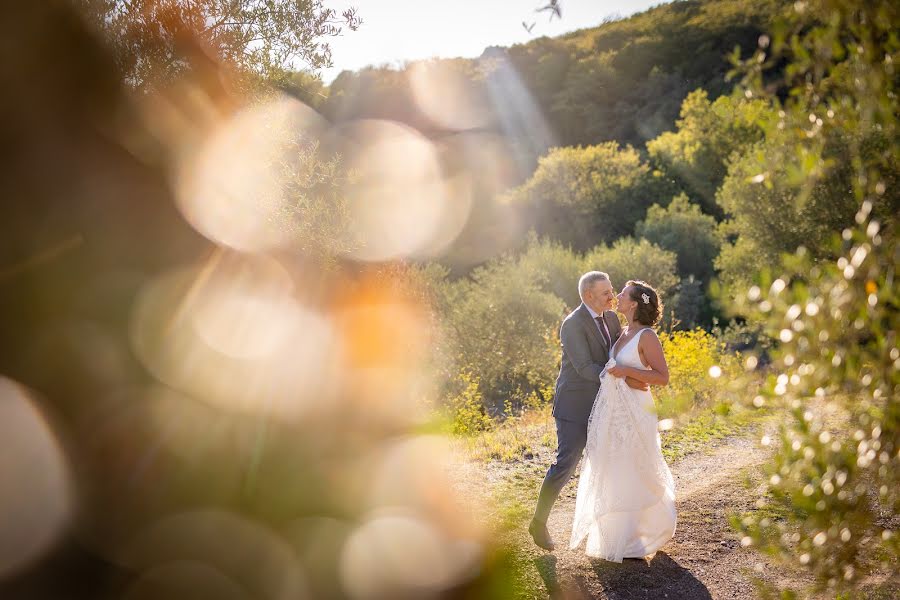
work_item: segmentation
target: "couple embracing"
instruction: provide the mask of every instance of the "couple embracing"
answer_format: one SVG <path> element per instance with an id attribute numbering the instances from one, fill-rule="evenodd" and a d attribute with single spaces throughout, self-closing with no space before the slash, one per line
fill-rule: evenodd
<path id="1" fill-rule="evenodd" d="M 551 551 L 555 547 L 546 525 L 553 504 L 585 454 L 580 476 L 570 546 L 573 550 L 586 540 L 586 555 L 621 563 L 623 558 L 643 558 L 656 552 L 675 534 L 676 516 L 673 477 L 662 456 L 653 399 L 648 386 L 668 384 L 668 369 L 659 339 L 653 329 L 662 315 L 662 304 L 655 289 L 643 281 L 629 281 L 617 297 L 607 273 L 593 271 L 582 275 L 577 286 L 583 303 L 564 320 L 561 329 L 562 357 L 553 406 L 558 442 L 557 457 L 545 476 L 529 531 L 537 545 Z M 628 323 L 623 331 L 613 310 L 614 306 Z"/>

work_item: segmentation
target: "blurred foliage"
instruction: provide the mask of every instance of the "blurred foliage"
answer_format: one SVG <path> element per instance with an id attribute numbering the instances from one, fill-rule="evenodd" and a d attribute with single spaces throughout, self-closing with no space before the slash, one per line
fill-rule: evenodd
<path id="1" fill-rule="evenodd" d="M 336 259 L 324 269 L 318 249 L 329 251 L 342 222 L 341 165 L 302 139 L 282 165 L 278 160 L 280 139 L 266 139 L 247 185 L 198 195 L 203 214 L 217 225 L 245 225 L 232 208 L 281 183 L 289 197 L 274 225 L 293 227 L 295 247 L 244 253 L 206 238 L 179 203 L 185 163 L 206 158 L 207 142 L 257 107 L 239 90 L 249 72 L 284 54 L 246 56 L 245 63 L 202 36 L 208 17 L 164 13 L 174 2 L 50 2 L 13 2 L 0 22 L 1 136 L 11 149 L 0 168 L 0 191 L 7 200 L 0 228 L 0 371 L 3 406 L 26 410 L 45 437 L 9 436 L 10 422 L 0 424 L 9 459 L 0 471 L 1 530 L 41 536 L 5 536 L 0 569 L 0 598 L 348 598 L 437 596 L 506 598 L 511 595 L 508 564 L 455 498 L 437 437 L 422 435 L 421 397 L 427 396 L 428 307 L 421 305 L 428 286 L 410 288 L 410 275 L 401 269 Z M 307 31 L 295 30 L 320 4 L 289 2 L 182 2 L 180 7 L 274 10 L 284 22 L 261 22 L 267 33 L 318 37 L 315 15 Z M 193 385 L 185 390 L 142 355 L 138 328 L 152 329 L 154 349 Z M 225 180 L 245 172 L 227 160 L 258 147 L 224 140 L 225 151 L 210 158 Z M 37 470 L 30 458 L 51 455 L 55 472 Z M 324 221 L 306 214 L 321 208 L 338 209 Z M 43 529 L 47 511 L 66 519 Z M 426 282 L 442 276 L 432 267 L 418 274 Z M 160 309 L 156 319 L 142 320 L 147 305 Z M 121 9 L 133 24 L 103 12 Z M 58 494 L 48 494 L 47 481 L 59 481 Z M 251 402 L 231 403 L 237 394 Z"/>
<path id="2" fill-rule="evenodd" d="M 900 447 L 900 356 L 897 349 L 900 307 L 895 279 L 900 253 L 896 240 L 880 235 L 876 221 L 868 221 L 868 235 L 849 232 L 843 245 L 846 253 L 836 262 L 817 262 L 803 251 L 790 261 L 779 279 L 760 281 L 766 291 L 751 287 L 750 306 L 779 341 L 765 395 L 791 408 L 794 419 L 782 428 L 780 445 L 768 470 L 770 502 L 787 516 L 785 520 L 757 519 L 751 515 L 735 525 L 765 551 L 811 571 L 824 589 L 855 589 L 868 571 L 879 566 L 893 568 L 900 552 L 894 530 L 900 505 L 898 451 Z"/>
<path id="3" fill-rule="evenodd" d="M 868 137 L 864 129 L 849 128 L 841 129 L 826 115 L 831 125 L 821 132 L 813 122 L 815 151 L 795 148 L 797 135 L 807 136 L 807 130 L 787 131 L 784 120 L 775 122 L 766 137 L 741 158 L 733 162 L 716 198 L 729 218 L 722 227 L 722 234 L 731 240 L 724 248 L 716 263 L 723 283 L 733 289 L 749 287 L 760 264 L 776 264 L 782 253 L 790 253 L 802 245 L 817 258 L 833 257 L 831 240 L 835 233 L 852 224 L 860 202 L 853 192 L 854 182 L 860 175 L 854 164 L 854 151 L 860 152 L 856 159 L 866 161 L 877 160 L 886 149 L 885 137 L 880 132 Z M 893 193 L 877 197 L 873 202 L 873 212 L 880 220 L 888 219 L 900 212 L 900 195 Z M 896 190 L 900 182 L 900 170 L 895 162 L 879 172 L 878 179 L 887 189 Z"/>
<path id="4" fill-rule="evenodd" d="M 786 175 L 793 186 L 781 203 L 784 218 L 817 222 L 831 217 L 800 208 L 828 199 L 835 204 L 819 204 L 824 212 L 852 213 L 842 224 L 828 220 L 832 227 L 845 227 L 841 237 L 829 243 L 824 231 L 793 242 L 804 246 L 786 257 L 781 269 L 762 274 L 739 302 L 777 341 L 765 396 L 792 409 L 794 419 L 783 426 L 766 488 L 778 519 L 752 514 L 734 523 L 744 534 L 744 541 L 815 575 L 817 587 L 848 598 L 883 592 L 863 587 L 866 575 L 876 568 L 895 572 L 900 550 L 896 529 L 900 503 L 900 355 L 897 344 L 900 308 L 895 277 L 900 254 L 897 242 L 898 172 L 897 63 L 900 58 L 900 8 L 894 1 L 825 1 L 795 3 L 792 12 L 761 42 L 757 56 L 739 66 L 748 95 L 766 94 L 767 68 L 786 62 L 784 73 L 790 92 L 780 104 L 779 120 L 767 132 L 767 139 L 781 143 L 784 151 L 758 157 L 763 182 Z M 841 154 L 832 152 L 834 141 L 840 142 Z M 796 590 L 785 590 L 786 597 L 795 597 Z"/>
<path id="5" fill-rule="evenodd" d="M 328 97 L 327 93 L 328 89 L 321 77 L 311 72 L 303 71 L 297 71 L 286 74 L 284 78 L 286 80 L 279 86 L 283 89 L 291 93 L 295 98 L 319 112 L 322 110 L 322 106 Z"/>

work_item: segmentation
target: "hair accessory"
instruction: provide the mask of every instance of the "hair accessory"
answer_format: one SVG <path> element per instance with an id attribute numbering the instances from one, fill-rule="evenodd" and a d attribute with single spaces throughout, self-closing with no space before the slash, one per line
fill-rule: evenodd
<path id="1" fill-rule="evenodd" d="M 648 294 L 644 293 L 641 296 L 644 303 L 645 304 L 649 304 L 650 300 L 650 298 Z"/>

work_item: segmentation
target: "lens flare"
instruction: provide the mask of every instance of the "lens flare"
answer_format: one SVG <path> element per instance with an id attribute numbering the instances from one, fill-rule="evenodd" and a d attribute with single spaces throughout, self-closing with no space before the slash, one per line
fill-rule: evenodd
<path id="1" fill-rule="evenodd" d="M 498 115 L 503 133 L 510 140 L 514 158 L 522 176 L 526 177 L 532 172 L 536 159 L 546 153 L 549 148 L 556 146 L 558 142 L 540 107 L 525 85 L 511 61 L 507 59 L 488 58 L 481 61 L 489 71 L 487 79 L 487 88 L 491 102 Z"/>
<path id="2" fill-rule="evenodd" d="M 232 265 L 211 264 L 211 275 L 194 288 L 192 301 L 193 313 L 192 323 L 195 331 L 209 346 L 229 357 L 250 359 L 268 356 L 284 345 L 291 334 L 299 326 L 303 316 L 292 296 L 293 283 L 288 272 L 275 261 L 260 259 L 247 261 L 231 261 Z"/>
<path id="3" fill-rule="evenodd" d="M 451 196 L 459 212 L 459 216 L 449 216 L 444 229 L 452 229 L 451 224 L 459 221 L 462 228 L 455 236 L 448 252 L 451 261 L 466 266 L 479 264 L 517 246 L 525 233 L 525 225 L 520 214 L 509 205 L 484 200 L 495 198 L 518 183 L 518 168 L 510 142 L 502 136 L 479 132 L 467 132 L 440 139 L 440 154 L 449 186 L 454 186 Z"/>
<path id="4" fill-rule="evenodd" d="M 199 150 L 188 153 L 179 165 L 177 181 L 177 197 L 178 205 L 187 221 L 202 234 L 213 241 L 239 250 L 256 251 L 289 244 L 294 229 L 291 191 L 292 179 L 296 174 L 299 160 L 318 142 L 328 124 L 314 110 L 291 98 L 281 97 L 247 109 L 221 124 L 207 137 Z"/>
<path id="5" fill-rule="evenodd" d="M 335 307 L 333 317 L 342 343 L 344 368 L 349 376 L 345 377 L 345 401 L 355 411 L 379 422 L 407 424 L 418 419 L 428 400 L 421 393 L 426 390 L 419 377 L 427 368 L 426 360 L 431 342 L 431 330 L 423 309 L 400 295 L 394 295 L 388 287 L 375 282 L 366 282 L 347 304 Z"/>
<path id="6" fill-rule="evenodd" d="M 468 79 L 462 72 L 457 69 L 452 61 L 421 61 L 412 64 L 407 70 L 413 96 L 418 106 L 435 124 L 444 129 L 459 130 L 475 129 L 486 126 L 491 119 L 485 90 Z"/>
<path id="7" fill-rule="evenodd" d="M 0 461 L 0 580 L 13 574 L 34 561 L 51 548 L 69 522 L 73 508 L 68 469 L 62 449 L 47 423 L 22 387 L 8 379 L 0 377 L 0 437 L 3 441 L 3 457 Z"/>
<path id="8" fill-rule="evenodd" d="M 216 569 L 197 561 L 175 561 L 153 568 L 142 574 L 123 596 L 124 600 L 158 600 L 162 598 L 174 600 L 201 598 L 214 598 L 218 600 L 251 600 L 252 596 L 245 591 L 234 581 Z"/>
<path id="9" fill-rule="evenodd" d="M 336 131 L 330 144 L 345 157 L 345 167 L 352 175 L 352 183 L 346 188 L 350 219 L 347 245 L 353 258 L 364 261 L 381 261 L 425 255 L 448 243 L 460 229 L 458 211 L 467 212 L 465 204 L 455 204 L 449 193 L 434 145 L 422 135 L 409 127 L 388 121 L 362 120 L 346 124 Z"/>
<path id="10" fill-rule="evenodd" d="M 122 548 L 119 558 L 127 567 L 160 577 L 159 568 L 176 561 L 188 561 L 194 565 L 206 565 L 206 568 L 192 568 L 170 572 L 175 582 L 183 581 L 182 575 L 202 577 L 212 585 L 223 586 L 229 581 L 235 582 L 252 597 L 265 599 L 308 598 L 306 579 L 294 554 L 287 542 L 260 524 L 231 513 L 219 510 L 197 510 L 165 517 L 144 530 Z M 223 577 L 211 577 L 211 570 L 215 571 Z"/>
<path id="11" fill-rule="evenodd" d="M 458 530 L 465 525 L 457 521 L 458 513 L 448 472 L 452 457 L 447 440 L 434 436 L 414 436 L 397 440 L 387 448 L 381 461 L 374 471 L 375 476 L 371 490 L 371 506 L 400 505 L 410 505 L 433 514 L 440 514 L 453 521 L 453 529 Z"/>
<path id="12" fill-rule="evenodd" d="M 418 362 L 427 341 L 423 316 L 410 305 L 398 301 L 392 302 L 382 302 L 377 300 L 370 303 L 365 301 L 339 310 L 336 317 L 344 337 L 347 341 L 347 354 L 352 363 L 361 367 L 394 366 L 410 365 Z"/>
<path id="13" fill-rule="evenodd" d="M 216 488 L 230 493 L 239 489 L 243 468 L 250 460 L 257 444 L 254 432 L 258 422 L 219 409 L 207 403 L 197 401 L 162 386 L 154 386 L 127 400 L 128 407 L 136 413 L 132 418 L 140 420 L 144 427 L 162 440 L 163 450 L 179 458 L 187 466 L 199 466 L 205 464 L 214 464 L 218 466 L 216 473 L 209 473 L 206 480 L 211 488 L 215 482 Z"/>
<path id="14" fill-rule="evenodd" d="M 342 552 L 340 568 L 342 582 L 347 593 L 353 598 L 362 599 L 435 594 L 457 583 L 461 583 L 472 574 L 472 566 L 479 556 L 479 547 L 469 541 L 453 540 L 427 521 L 414 513 L 400 509 L 392 509 L 373 514 L 350 536 Z"/>
<path id="15" fill-rule="evenodd" d="M 338 344 L 332 325 L 327 317 L 299 303 L 290 278 L 277 262 L 260 257 L 224 255 L 200 267 L 180 269 L 163 275 L 145 286 L 136 301 L 132 323 L 132 344 L 139 359 L 159 380 L 180 391 L 230 411 L 269 414 L 286 418 L 300 417 L 338 393 L 340 378 L 336 377 Z"/>

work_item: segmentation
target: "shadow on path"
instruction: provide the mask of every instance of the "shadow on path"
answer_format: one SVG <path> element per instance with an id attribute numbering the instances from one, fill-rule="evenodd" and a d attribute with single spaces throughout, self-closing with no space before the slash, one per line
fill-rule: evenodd
<path id="1" fill-rule="evenodd" d="M 557 598 L 561 596 L 561 588 L 558 579 L 556 566 L 557 562 L 557 558 L 552 554 L 544 554 L 533 561 L 546 587 L 549 597 L 553 598 Z"/>
<path id="2" fill-rule="evenodd" d="M 621 564 L 595 559 L 590 560 L 592 567 L 605 593 L 611 600 L 640 599 L 649 598 L 658 599 L 665 598 L 672 599 L 711 600 L 711 595 L 706 586 L 664 552 L 657 552 L 650 562 L 640 559 L 625 559 Z"/>
<path id="3" fill-rule="evenodd" d="M 590 563 L 594 573 L 593 581 L 587 581 L 584 577 L 576 576 L 574 581 L 560 581 L 557 572 L 557 558 L 549 554 L 533 560 L 545 584 L 549 598 L 593 598 L 601 588 L 603 595 L 611 600 L 663 599 L 674 600 L 711 600 L 712 596 L 706 586 L 664 552 L 658 552 L 650 562 L 640 559 L 626 559 L 620 564 L 592 558 Z"/>

